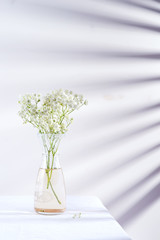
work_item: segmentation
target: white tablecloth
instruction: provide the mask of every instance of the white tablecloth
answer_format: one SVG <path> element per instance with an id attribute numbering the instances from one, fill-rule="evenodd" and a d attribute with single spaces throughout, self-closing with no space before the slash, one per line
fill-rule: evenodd
<path id="1" fill-rule="evenodd" d="M 121 227 L 109 213 L 97 197 L 87 197 L 71 196 L 67 197 L 67 208 L 66 212 L 60 215 L 54 215 L 48 216 L 44 215 L 40 215 L 34 212 L 33 205 L 33 198 L 28 196 L 20 196 L 14 197 L 8 196 L 0 197 L 0 240 L 128 240 L 130 239 Z M 80 212 L 81 216 L 79 217 Z"/>

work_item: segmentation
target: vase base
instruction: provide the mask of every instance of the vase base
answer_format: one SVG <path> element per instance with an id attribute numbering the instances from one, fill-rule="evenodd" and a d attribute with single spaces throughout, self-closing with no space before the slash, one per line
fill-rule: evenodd
<path id="1" fill-rule="evenodd" d="M 35 211 L 40 214 L 47 214 L 45 215 L 53 214 L 57 214 L 62 213 L 66 210 L 64 209 L 47 209 L 35 208 Z"/>

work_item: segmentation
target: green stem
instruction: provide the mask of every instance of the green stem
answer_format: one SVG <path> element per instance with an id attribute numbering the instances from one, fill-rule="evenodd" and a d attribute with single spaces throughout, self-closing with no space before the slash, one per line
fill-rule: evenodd
<path id="1" fill-rule="evenodd" d="M 61 204 L 60 199 L 59 201 L 58 197 L 55 192 L 51 183 L 50 181 L 50 186 L 54 195 L 56 198 L 59 204 Z"/>
<path id="2" fill-rule="evenodd" d="M 50 147 L 51 145 L 50 149 L 52 150 L 50 150 L 52 153 L 52 159 L 51 170 L 50 175 L 48 179 L 47 188 L 48 190 L 50 179 L 51 181 L 52 173 L 53 169 L 54 157 L 57 151 L 57 149 L 54 153 L 53 150 L 53 146 L 54 140 L 53 138 L 52 143 L 50 139 L 49 138 L 50 142 Z M 49 157 L 47 164 L 47 165 L 50 170 L 50 165 L 49 167 L 50 163 L 50 159 Z M 57 142 L 56 140 L 55 144 L 55 146 Z M 58 150 L 58 147 L 57 148 Z"/>
<path id="3" fill-rule="evenodd" d="M 46 169 L 46 173 L 48 178 L 48 183 L 47 183 L 47 186 L 50 185 L 51 189 L 57 201 L 58 201 L 59 204 L 61 204 L 60 200 L 58 198 L 57 194 L 55 192 L 51 183 L 51 184 L 50 179 L 49 179 L 50 177 L 49 177 L 49 172 L 48 172 L 48 169 Z M 47 188 L 49 188 L 47 187 Z"/>
<path id="4" fill-rule="evenodd" d="M 54 153 L 52 148 L 51 152 L 52 150 L 52 161 L 51 168 L 50 175 L 48 179 L 47 188 L 48 190 L 50 180 L 51 180 L 53 168 L 54 161 L 54 157 L 58 149 L 58 146 L 57 149 Z M 50 169 L 50 167 L 47 168 Z"/>
<path id="5" fill-rule="evenodd" d="M 58 197 L 55 192 L 51 183 L 51 181 L 53 170 L 54 159 L 56 152 L 57 154 L 59 143 L 60 143 L 59 139 L 53 138 L 52 140 L 51 137 L 48 138 L 49 142 L 49 146 L 50 145 L 47 149 L 47 153 L 48 155 L 46 160 L 47 166 L 46 172 L 47 176 L 47 190 L 49 187 L 50 186 L 53 193 L 59 204 L 61 204 L 60 199 L 59 201 Z M 43 142 L 45 147 L 45 144 L 47 148 L 47 145 L 45 141 L 45 138 Z M 50 159 L 52 156 L 52 160 Z M 58 141 L 58 146 L 57 144 Z"/>

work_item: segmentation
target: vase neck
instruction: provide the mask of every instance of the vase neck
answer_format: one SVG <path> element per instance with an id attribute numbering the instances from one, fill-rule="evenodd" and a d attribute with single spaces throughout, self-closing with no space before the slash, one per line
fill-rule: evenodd
<path id="1" fill-rule="evenodd" d="M 60 142 L 62 138 L 62 135 L 58 134 L 41 134 L 42 143 L 42 149 L 43 147 L 42 154 L 43 158 L 41 167 L 47 169 L 60 168 L 59 157 L 58 150 Z"/>
<path id="2" fill-rule="evenodd" d="M 48 155 L 49 154 L 43 154 L 42 152 L 42 159 L 41 168 L 48 169 L 52 169 L 57 168 L 55 169 L 61 168 L 59 160 L 59 154 L 57 153 L 53 156 L 52 154 Z"/>

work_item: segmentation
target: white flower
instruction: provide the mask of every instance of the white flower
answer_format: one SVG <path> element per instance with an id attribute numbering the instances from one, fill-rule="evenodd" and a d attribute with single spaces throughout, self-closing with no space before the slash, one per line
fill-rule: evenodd
<path id="1" fill-rule="evenodd" d="M 19 101 L 17 102 L 20 104 L 21 108 L 19 112 L 19 114 L 22 118 L 24 123 L 26 124 L 28 122 L 38 129 L 40 133 L 53 133 L 55 134 L 64 133 L 68 130 L 68 126 L 72 123 L 73 119 L 69 117 L 69 114 L 75 110 L 80 108 L 81 106 L 86 105 L 88 104 L 87 100 L 84 100 L 82 95 L 75 94 L 74 95 L 72 91 L 67 90 L 63 91 L 61 88 L 60 90 L 56 90 L 51 93 L 46 94 L 46 96 L 41 96 L 41 94 L 27 94 L 21 97 Z"/>

